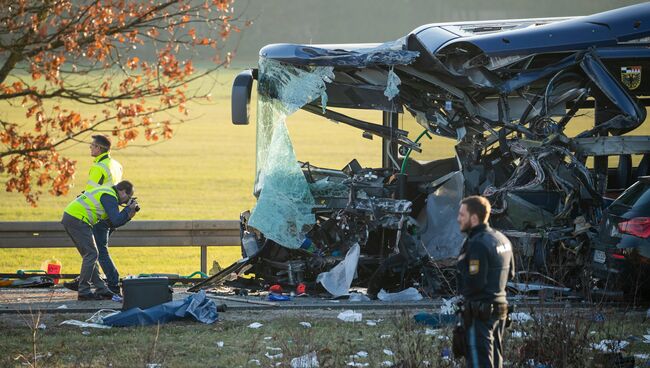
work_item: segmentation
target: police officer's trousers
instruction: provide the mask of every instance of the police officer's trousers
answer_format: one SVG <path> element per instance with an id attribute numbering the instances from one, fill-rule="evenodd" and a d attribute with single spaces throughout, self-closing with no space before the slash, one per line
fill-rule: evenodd
<path id="1" fill-rule="evenodd" d="M 476 317 L 472 317 L 466 324 L 466 366 L 469 368 L 501 368 L 503 360 L 502 354 L 503 348 L 503 338 L 506 322 L 505 318 L 501 319 L 492 317 L 486 320 L 482 320 Z"/>

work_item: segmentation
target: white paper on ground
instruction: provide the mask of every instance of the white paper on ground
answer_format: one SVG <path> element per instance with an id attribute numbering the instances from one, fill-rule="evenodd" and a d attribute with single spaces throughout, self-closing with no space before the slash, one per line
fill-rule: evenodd
<path id="1" fill-rule="evenodd" d="M 346 322 L 360 322 L 362 319 L 362 314 L 360 313 L 355 312 L 352 310 L 348 310 L 341 312 L 337 317 L 337 318 Z"/>
<path id="2" fill-rule="evenodd" d="M 423 299 L 422 295 L 413 287 L 408 288 L 396 293 L 389 293 L 382 289 L 380 291 L 377 296 L 379 300 L 389 302 L 398 302 L 415 301 L 419 301 Z"/>
<path id="3" fill-rule="evenodd" d="M 75 320 L 66 320 L 62 322 L 58 325 L 71 325 L 80 327 L 85 328 L 87 327 L 94 328 L 108 329 L 112 327 L 111 326 L 100 324 L 86 322 Z"/>
<path id="4" fill-rule="evenodd" d="M 317 357 L 316 352 L 312 352 L 305 355 L 298 357 L 292 359 L 290 363 L 292 368 L 319 368 L 319 363 Z"/>
<path id="5" fill-rule="evenodd" d="M 317 276 L 317 282 L 321 283 L 326 290 L 335 297 L 349 294 L 349 289 L 354 278 L 356 271 L 360 252 L 360 248 L 359 244 L 354 244 L 348 251 L 344 260 L 343 260 L 329 271 L 321 273 Z"/>

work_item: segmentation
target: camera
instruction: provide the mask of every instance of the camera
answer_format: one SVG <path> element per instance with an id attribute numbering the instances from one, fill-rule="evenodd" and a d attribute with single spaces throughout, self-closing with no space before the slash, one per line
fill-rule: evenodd
<path id="1" fill-rule="evenodd" d="M 136 197 L 132 197 L 127 203 L 127 206 L 131 206 L 133 203 L 135 206 L 134 208 L 137 213 L 140 209 L 140 207 L 137 201 L 136 202 L 137 198 Z"/>

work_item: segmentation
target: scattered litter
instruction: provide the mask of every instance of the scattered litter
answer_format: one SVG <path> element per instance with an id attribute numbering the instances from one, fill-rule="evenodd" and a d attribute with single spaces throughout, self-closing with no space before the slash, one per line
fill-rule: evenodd
<path id="1" fill-rule="evenodd" d="M 360 313 L 355 312 L 352 310 L 347 310 L 340 313 L 339 313 L 337 318 L 346 322 L 360 322 L 362 319 L 362 314 Z"/>
<path id="2" fill-rule="evenodd" d="M 319 363 L 317 357 L 316 352 L 312 352 L 305 355 L 298 357 L 292 359 L 290 363 L 291 368 L 319 368 Z"/>
<path id="3" fill-rule="evenodd" d="M 41 330 L 45 330 L 46 329 L 46 325 L 43 323 L 41 323 L 36 327 Z"/>
<path id="4" fill-rule="evenodd" d="M 448 299 L 442 299 L 442 304 L 440 308 L 440 313 L 443 314 L 448 314 L 452 315 L 456 313 L 456 303 L 462 298 L 459 296 L 455 296 L 455 297 Z"/>
<path id="5" fill-rule="evenodd" d="M 282 286 L 278 284 L 274 284 L 269 288 L 269 292 L 278 294 L 282 294 L 283 292 Z"/>
<path id="6" fill-rule="evenodd" d="M 56 308 L 57 309 L 68 309 L 68 306 L 64 304 L 65 305 L 61 305 Z"/>
<path id="7" fill-rule="evenodd" d="M 594 343 L 591 344 L 592 349 L 601 351 L 606 352 L 618 352 L 628 346 L 629 342 L 621 340 L 613 340 L 605 339 L 596 344 Z"/>
<path id="8" fill-rule="evenodd" d="M 111 309 L 101 309 L 96 312 L 89 318 L 85 320 L 85 322 L 97 324 L 104 325 L 104 319 L 117 314 L 121 312 Z"/>
<path id="9" fill-rule="evenodd" d="M 384 339 L 389 338 L 392 336 L 388 334 L 382 334 L 384 335 L 380 335 L 380 339 Z"/>
<path id="10" fill-rule="evenodd" d="M 277 359 L 281 359 L 283 357 L 283 353 L 279 353 L 274 355 L 272 355 L 267 352 L 266 351 L 265 356 L 268 358 L 272 360 Z"/>
<path id="11" fill-rule="evenodd" d="M 434 328 L 438 328 L 447 325 L 452 325 L 456 323 L 457 319 L 456 315 L 452 314 L 434 314 L 423 312 L 421 312 L 414 315 L 414 319 L 417 323 L 427 325 Z"/>
<path id="12" fill-rule="evenodd" d="M 259 366 L 261 365 L 260 361 L 256 359 L 252 359 L 247 363 L 253 363 Z"/>
<path id="13" fill-rule="evenodd" d="M 372 300 L 366 295 L 361 293 L 350 293 L 349 300 L 351 302 L 367 302 Z"/>
<path id="14" fill-rule="evenodd" d="M 270 293 L 267 298 L 267 300 L 272 301 L 290 301 L 291 299 L 291 297 L 287 295 L 278 294 L 272 293 Z"/>
<path id="15" fill-rule="evenodd" d="M 641 360 L 645 361 L 650 360 L 650 354 L 634 354 L 634 357 Z"/>
<path id="16" fill-rule="evenodd" d="M 642 341 L 647 344 L 650 343 L 650 335 L 643 335 L 644 340 Z"/>
<path id="17" fill-rule="evenodd" d="M 603 322 L 605 321 L 605 317 L 602 313 L 598 312 L 592 317 L 593 321 L 598 322 Z"/>
<path id="18" fill-rule="evenodd" d="M 448 347 L 444 347 L 441 353 L 441 358 L 442 356 L 443 360 L 450 360 L 451 358 L 451 353 L 449 348 Z"/>
<path id="19" fill-rule="evenodd" d="M 306 328 L 310 328 L 312 327 L 311 323 L 307 322 L 300 322 L 299 324 L 305 327 Z"/>
<path id="20" fill-rule="evenodd" d="M 112 326 L 95 323 L 79 321 L 80 320 L 66 320 L 62 322 L 58 325 L 69 325 L 76 326 L 84 328 L 93 328 L 108 329 L 112 328 L 110 327 Z"/>
<path id="21" fill-rule="evenodd" d="M 369 354 L 365 351 L 361 351 L 357 352 L 354 356 L 354 357 L 359 358 L 366 358 L 368 355 Z"/>
<path id="22" fill-rule="evenodd" d="M 114 294 L 111 299 L 112 301 L 116 302 L 121 303 L 123 302 L 123 298 L 120 295 Z"/>
<path id="23" fill-rule="evenodd" d="M 352 362 L 348 362 L 347 365 L 347 366 L 360 367 L 365 367 L 369 366 L 369 363 Z"/>
<path id="24" fill-rule="evenodd" d="M 340 303 L 340 300 L 329 300 L 330 302 L 335 303 Z"/>
<path id="25" fill-rule="evenodd" d="M 301 296 L 306 295 L 307 287 L 304 283 L 299 283 L 296 287 L 296 294 L 297 296 Z"/>
<path id="26" fill-rule="evenodd" d="M 82 333 L 83 335 L 87 335 L 86 336 L 91 334 L 91 332 L 87 330 L 83 330 Z"/>
<path id="27" fill-rule="evenodd" d="M 270 340 L 274 337 L 270 336 L 266 336 L 265 338 L 264 336 L 264 340 Z"/>
<path id="28" fill-rule="evenodd" d="M 268 350 L 275 351 L 280 351 L 283 349 L 274 347 L 268 347 L 267 345 L 266 349 Z"/>
<path id="29" fill-rule="evenodd" d="M 426 330 L 425 328 L 425 335 L 438 335 L 440 331 L 439 329 L 431 329 L 427 328 Z"/>
<path id="30" fill-rule="evenodd" d="M 536 284 L 532 283 L 524 283 L 508 282 L 507 286 L 516 290 L 521 293 L 535 292 L 546 291 L 556 291 L 562 293 L 566 293 L 570 291 L 570 288 L 562 287 L 555 286 L 541 283 Z"/>
<path id="31" fill-rule="evenodd" d="M 367 320 L 366 323 L 366 325 L 371 326 L 375 326 L 377 325 L 377 321 L 371 320 Z"/>
<path id="32" fill-rule="evenodd" d="M 156 363 L 147 363 L 146 366 L 146 368 L 162 368 L 162 364 Z"/>
<path id="33" fill-rule="evenodd" d="M 443 335 L 438 335 L 437 338 L 441 340 L 449 340 L 449 336 Z"/>
<path id="34" fill-rule="evenodd" d="M 224 341 L 218 341 L 216 344 L 217 346 L 221 348 L 222 347 L 224 347 Z"/>
<path id="35" fill-rule="evenodd" d="M 387 349 L 383 349 L 383 353 L 386 355 L 393 356 L 394 354 L 391 350 Z"/>
<path id="36" fill-rule="evenodd" d="M 380 291 L 377 295 L 378 299 L 382 301 L 389 302 L 398 302 L 415 301 L 419 301 L 423 299 L 422 295 L 413 287 L 410 287 L 406 289 L 396 293 L 389 293 L 382 289 Z"/>
<path id="37" fill-rule="evenodd" d="M 350 286 L 356 273 L 357 265 L 360 254 L 360 247 L 358 243 L 355 243 L 348 251 L 344 260 L 343 260 L 329 271 L 320 273 L 317 277 L 316 281 L 322 284 L 325 289 L 331 294 L 336 297 L 348 294 Z"/>
<path id="38" fill-rule="evenodd" d="M 523 338 L 525 335 L 525 333 L 521 331 L 515 330 L 514 329 L 511 333 L 511 336 L 514 338 Z"/>
<path id="39" fill-rule="evenodd" d="M 393 365 L 394 364 L 390 361 L 385 361 L 381 363 L 381 366 L 388 367 L 392 367 Z"/>
<path id="40" fill-rule="evenodd" d="M 523 312 L 516 312 L 511 314 L 511 317 L 512 321 L 516 322 L 523 323 L 533 320 L 533 319 L 530 315 L 530 314 Z"/>
<path id="41" fill-rule="evenodd" d="M 263 326 L 264 325 L 258 322 L 255 322 L 250 324 L 249 323 L 248 327 L 253 329 L 257 329 Z"/>

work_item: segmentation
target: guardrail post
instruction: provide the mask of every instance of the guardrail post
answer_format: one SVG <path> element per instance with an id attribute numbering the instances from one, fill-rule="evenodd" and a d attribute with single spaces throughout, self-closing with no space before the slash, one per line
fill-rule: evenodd
<path id="1" fill-rule="evenodd" d="M 201 252 L 200 250 L 201 254 L 200 256 L 201 260 L 200 259 L 201 265 L 200 264 L 201 271 L 202 273 L 207 274 L 207 247 L 206 245 L 202 245 L 200 246 Z"/>

